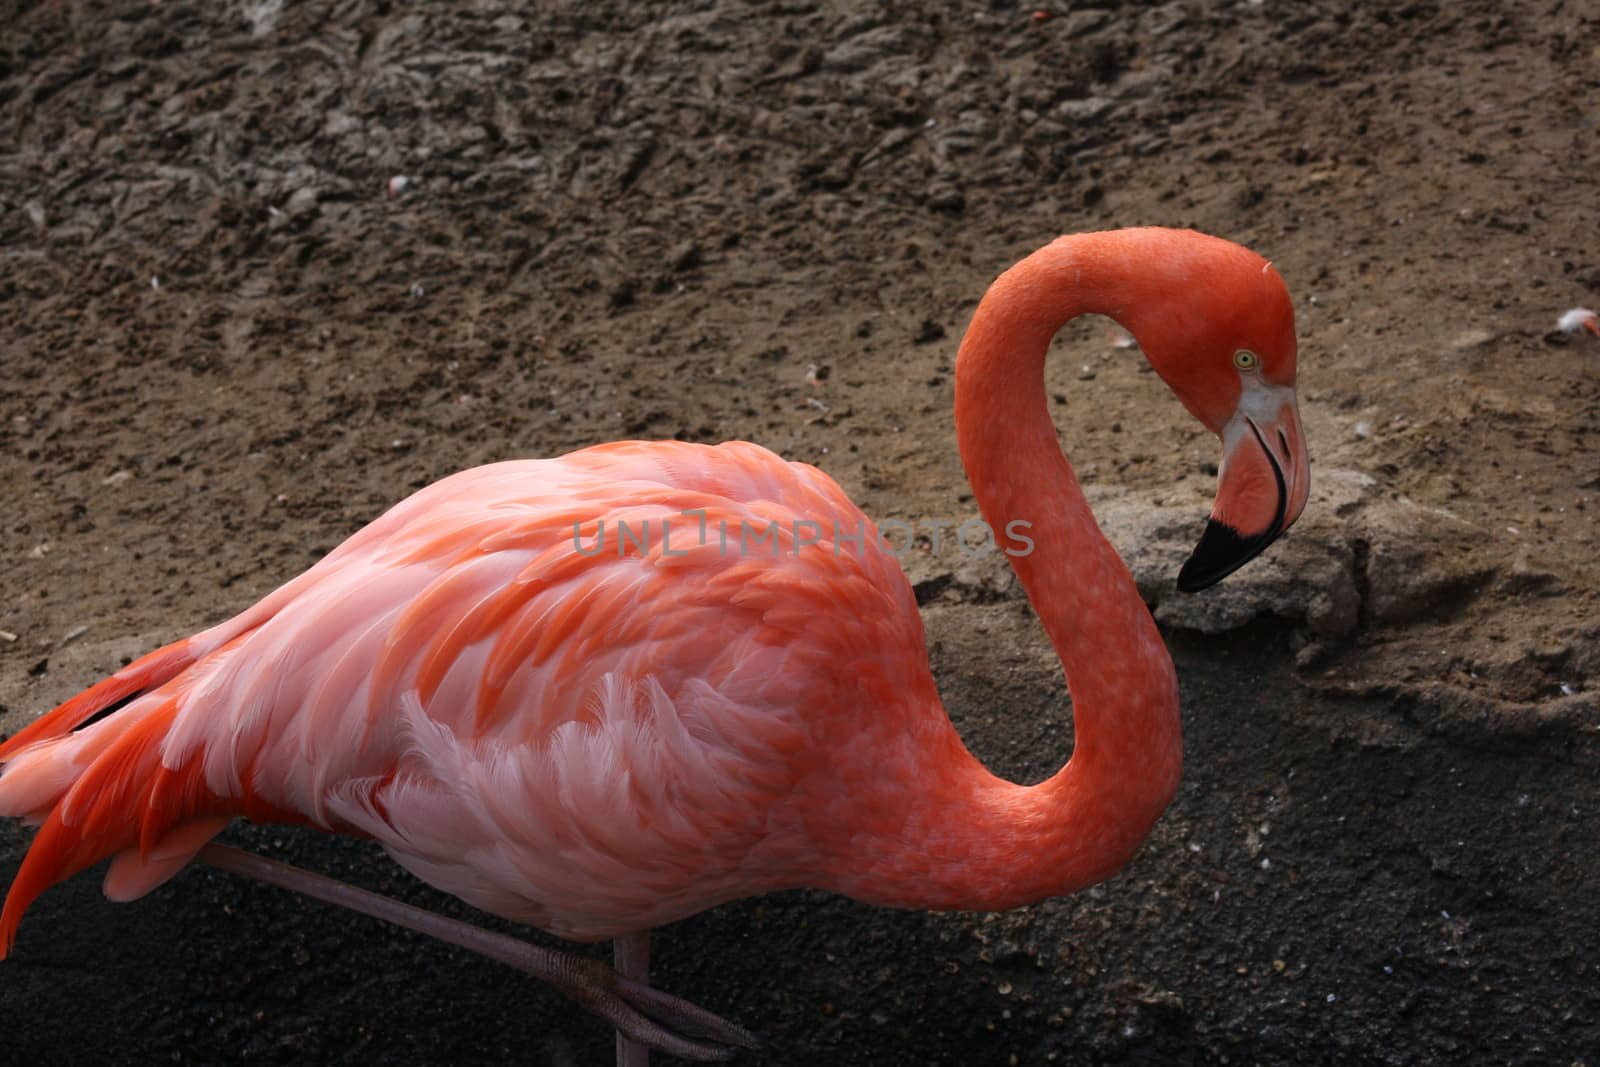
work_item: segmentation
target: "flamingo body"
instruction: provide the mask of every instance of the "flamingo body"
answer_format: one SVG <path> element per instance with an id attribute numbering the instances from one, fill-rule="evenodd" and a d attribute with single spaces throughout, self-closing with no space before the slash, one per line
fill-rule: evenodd
<path id="1" fill-rule="evenodd" d="M 31 885 L 57 880 L 88 857 L 126 850 L 107 878 L 108 894 L 124 900 L 152 888 L 237 813 L 371 836 L 418 876 L 486 910 L 572 938 L 595 939 L 651 927 L 734 897 L 794 883 L 818 856 L 799 802 L 823 752 L 841 752 L 871 732 L 920 733 L 911 716 L 938 711 L 931 680 L 912 589 L 871 525 L 829 477 L 753 445 L 620 442 L 545 460 L 506 462 L 465 471 L 416 493 L 248 611 L 190 639 L 141 681 L 149 689 L 114 715 L 74 733 L 42 721 L 0 751 L 11 762 L 0 784 L 0 810 L 47 815 L 0 930 L 9 936 Z M 150 665 L 141 660 L 122 674 L 139 678 Z"/>

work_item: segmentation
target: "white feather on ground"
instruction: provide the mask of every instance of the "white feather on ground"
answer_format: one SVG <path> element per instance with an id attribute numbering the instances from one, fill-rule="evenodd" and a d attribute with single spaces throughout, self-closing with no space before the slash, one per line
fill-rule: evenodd
<path id="1" fill-rule="evenodd" d="M 1582 329 L 1587 329 L 1592 332 L 1600 333 L 1600 316 L 1595 311 L 1584 308 L 1574 308 L 1565 312 L 1558 318 L 1557 329 L 1566 334 L 1572 334 Z"/>

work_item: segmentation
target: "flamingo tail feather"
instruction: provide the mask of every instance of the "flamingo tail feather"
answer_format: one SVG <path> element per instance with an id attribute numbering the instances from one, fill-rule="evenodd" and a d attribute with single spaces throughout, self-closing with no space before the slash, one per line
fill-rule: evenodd
<path id="1" fill-rule="evenodd" d="M 0 959 L 7 957 L 23 914 L 41 892 L 109 856 L 118 856 L 105 880 L 108 896 L 122 901 L 144 894 L 175 873 L 213 836 L 225 826 L 236 804 L 222 801 L 206 787 L 198 751 L 178 770 L 162 765 L 162 745 L 178 715 L 178 696 L 155 692 L 195 662 L 186 640 L 157 650 L 49 712 L 0 747 L 0 816 L 20 817 L 40 826 L 0 911 Z M 87 727 L 83 725 L 109 709 L 113 713 Z"/>
<path id="2" fill-rule="evenodd" d="M 23 750 L 35 744 L 65 736 L 95 716 L 119 704 L 172 680 L 195 661 L 190 639 L 184 639 L 148 653 L 121 670 L 54 708 L 0 745 L 0 764 L 7 763 Z"/>

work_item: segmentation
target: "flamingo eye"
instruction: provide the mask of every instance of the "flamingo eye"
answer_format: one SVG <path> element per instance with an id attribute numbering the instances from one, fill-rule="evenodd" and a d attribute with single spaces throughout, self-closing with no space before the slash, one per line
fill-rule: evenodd
<path id="1" fill-rule="evenodd" d="M 1259 359 L 1256 354 L 1247 349 L 1240 349 L 1234 353 L 1233 360 L 1235 366 L 1242 371 L 1255 371 L 1259 365 Z"/>

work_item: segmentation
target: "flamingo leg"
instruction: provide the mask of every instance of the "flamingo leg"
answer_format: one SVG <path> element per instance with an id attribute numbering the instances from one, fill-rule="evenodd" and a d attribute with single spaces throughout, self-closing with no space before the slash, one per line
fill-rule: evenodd
<path id="1" fill-rule="evenodd" d="M 650 933 L 648 930 L 621 936 L 613 942 L 614 964 L 617 975 L 644 985 L 649 984 Z M 629 1037 L 619 1030 L 616 1035 L 617 1067 L 649 1067 L 649 1047 Z"/>
<path id="2" fill-rule="evenodd" d="M 618 1032 L 636 1042 L 688 1060 L 712 1062 L 730 1059 L 740 1048 L 755 1049 L 758 1041 L 748 1031 L 684 1000 L 665 994 L 586 957 L 538 946 L 427 911 L 291 865 L 213 842 L 202 848 L 195 858 L 213 867 L 346 908 L 412 930 L 512 966 L 546 982 L 610 1022 Z M 644 940 L 644 965 L 648 964 L 648 932 L 631 936 Z"/>

